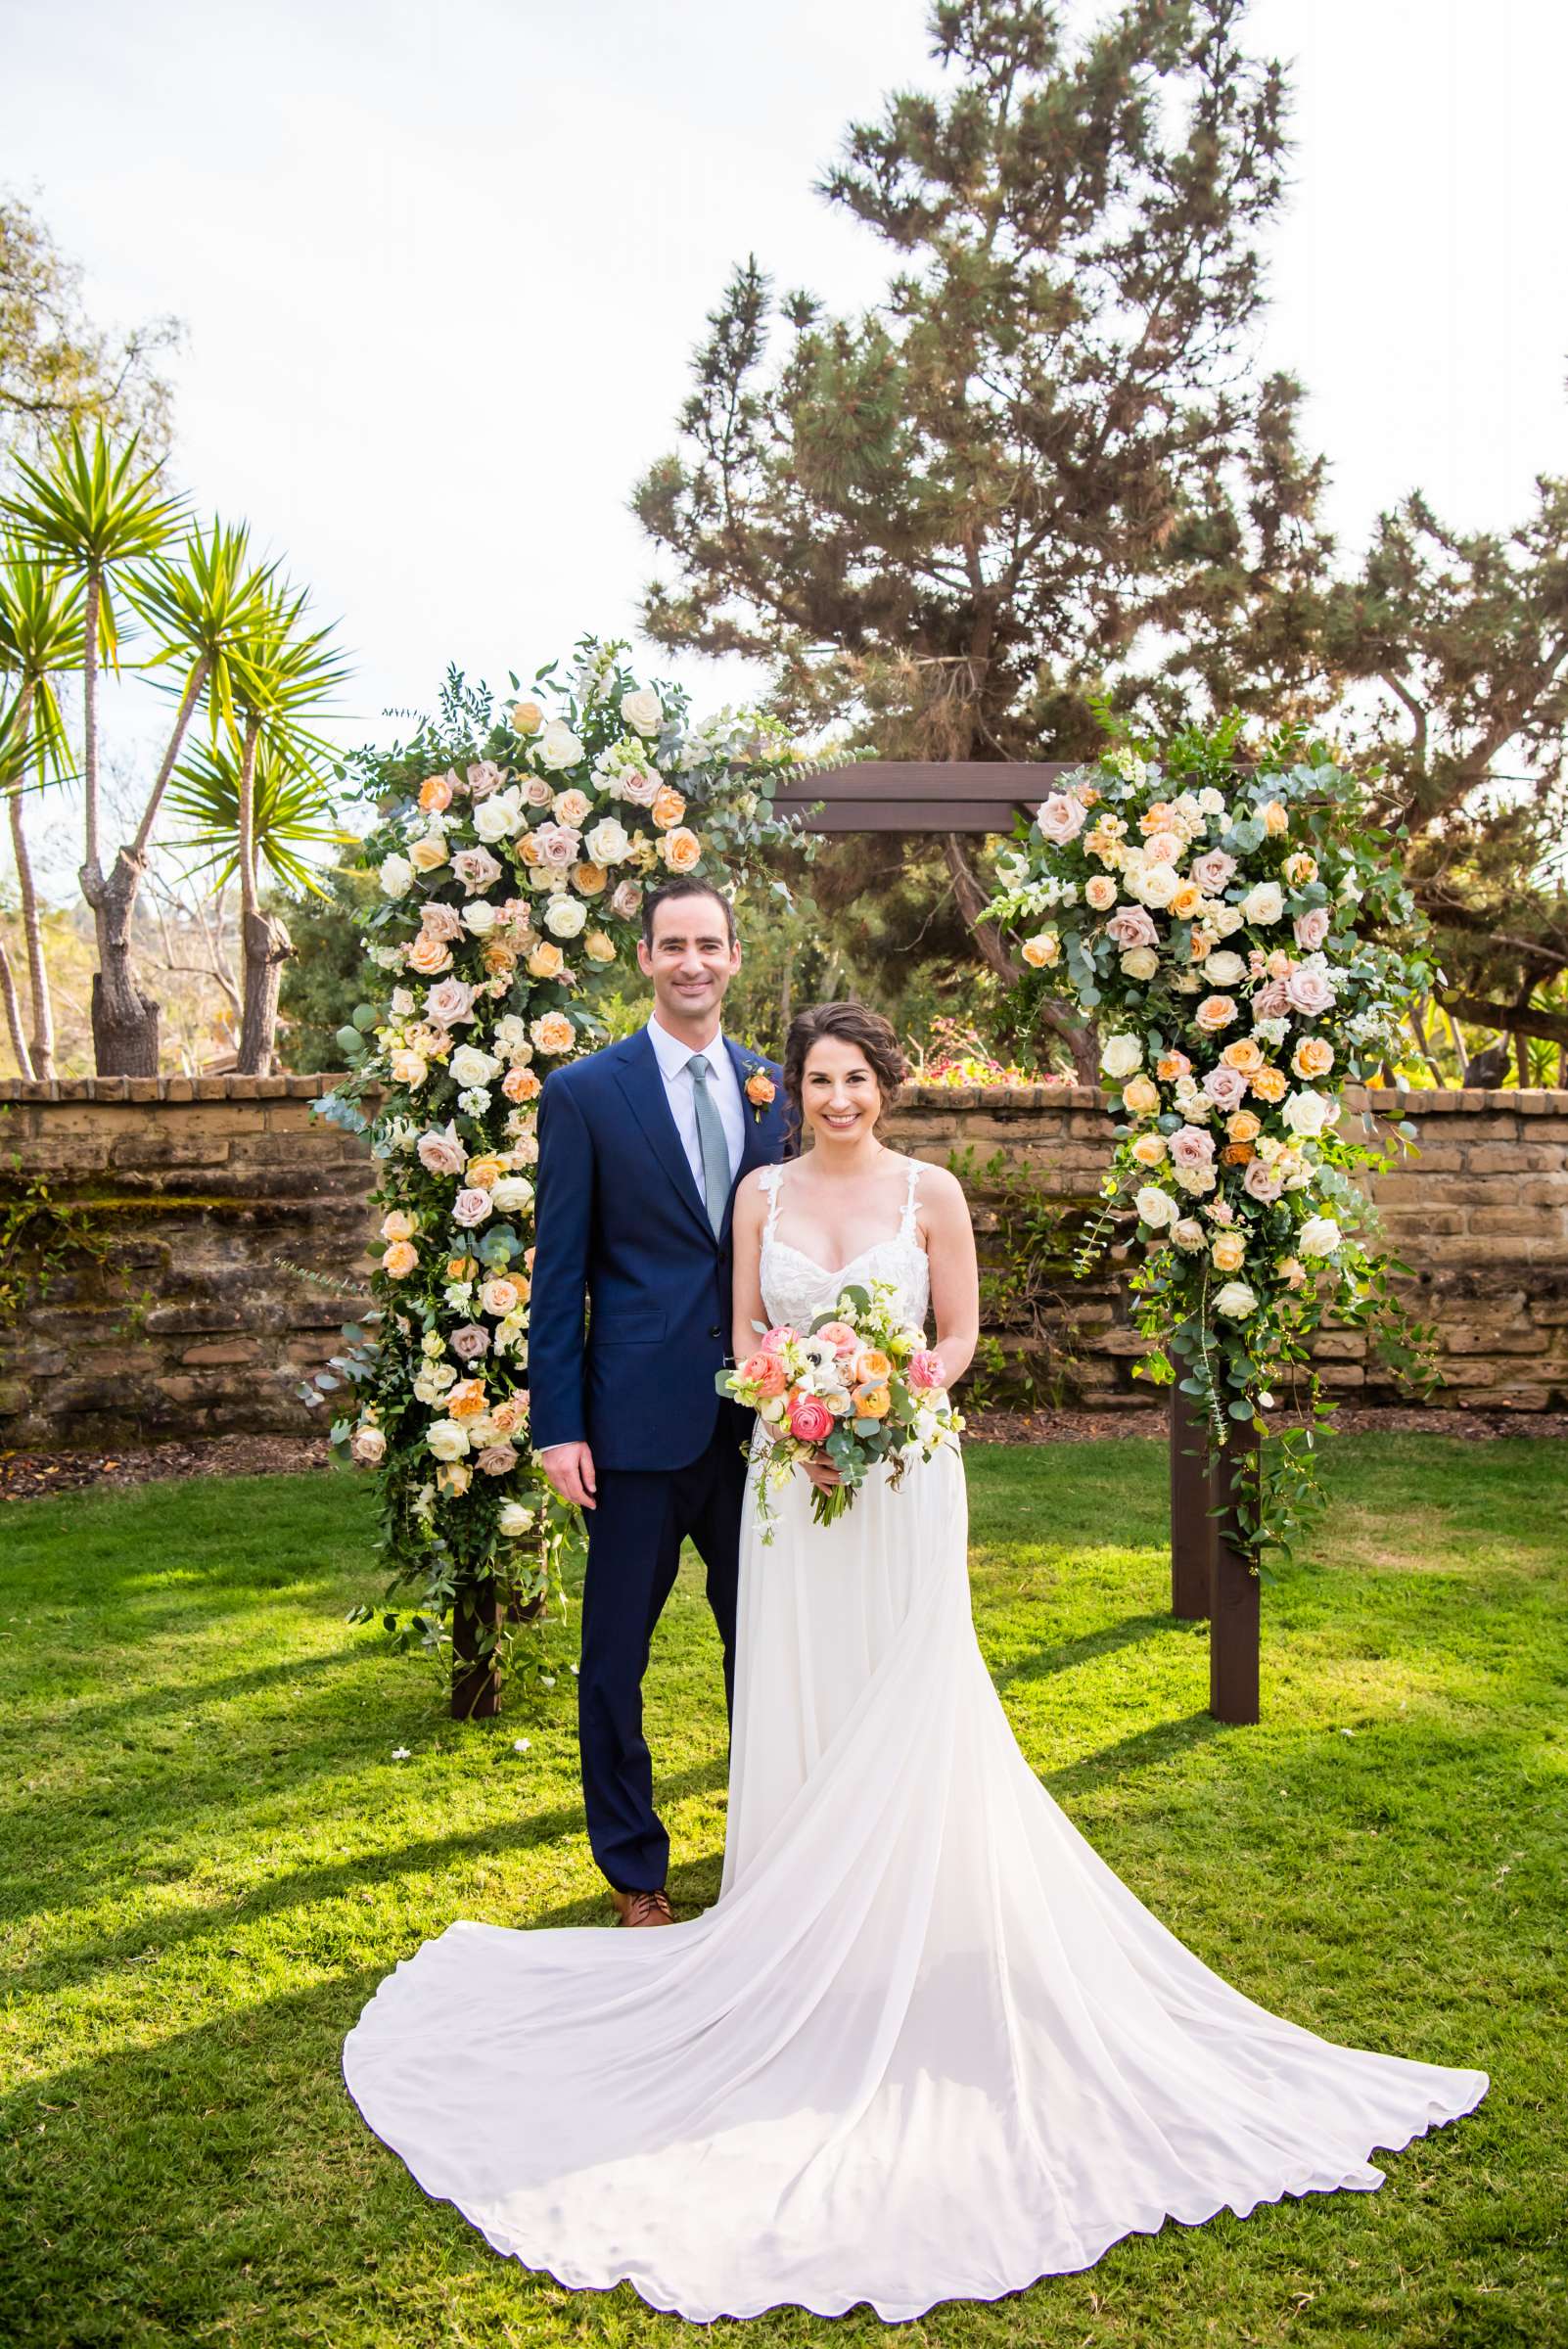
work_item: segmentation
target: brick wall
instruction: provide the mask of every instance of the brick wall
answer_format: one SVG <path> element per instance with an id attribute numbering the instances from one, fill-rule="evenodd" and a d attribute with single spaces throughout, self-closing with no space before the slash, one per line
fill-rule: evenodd
<path id="1" fill-rule="evenodd" d="M 311 1423 L 295 1391 L 307 1367 L 327 1358 L 354 1300 L 313 1288 L 293 1267 L 353 1280 L 367 1267 L 369 1164 L 362 1142 L 310 1116 L 327 1078 L 263 1079 L 85 1080 L 46 1086 L 0 1083 L 0 1184 L 41 1174 L 59 1199 L 80 1201 L 110 1247 L 106 1261 L 73 1261 L 19 1324 L 0 1328 L 0 1446 L 91 1446 L 237 1430 L 301 1430 Z M 1568 1093 L 1502 1091 L 1356 1097 L 1361 1115 L 1413 1117 L 1421 1155 L 1376 1182 L 1394 1246 L 1410 1265 L 1412 1303 L 1441 1332 L 1445 1404 L 1534 1410 L 1568 1405 Z M 1068 1208 L 1091 1200 L 1110 1149 L 1110 1123 L 1098 1094 L 1076 1088 L 915 1088 L 900 1106 L 893 1139 L 926 1159 L 972 1151 L 977 1171 L 996 1158 Z M 1077 1393 L 1102 1406 L 1149 1407 L 1158 1398 L 1130 1373 L 1139 1349 L 1113 1270 L 1067 1292 L 1059 1318 L 1070 1341 Z M 1329 1385 L 1372 1403 L 1397 1399 L 1356 1331 L 1325 1329 L 1318 1363 Z"/>

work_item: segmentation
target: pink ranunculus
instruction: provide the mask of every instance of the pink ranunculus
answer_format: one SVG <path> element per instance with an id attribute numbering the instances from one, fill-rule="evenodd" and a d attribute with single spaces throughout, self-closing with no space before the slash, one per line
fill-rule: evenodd
<path id="1" fill-rule="evenodd" d="M 1085 811 L 1080 800 L 1062 793 L 1052 793 L 1039 805 L 1036 820 L 1043 838 L 1058 846 L 1064 846 L 1079 835 L 1085 821 Z"/>
<path id="2" fill-rule="evenodd" d="M 453 872 L 469 894 L 478 894 L 487 890 L 502 877 L 503 867 L 487 849 L 482 846 L 464 849 L 456 852 L 451 859 Z"/>
<path id="3" fill-rule="evenodd" d="M 1184 1125 L 1169 1137 L 1168 1150 L 1172 1166 L 1187 1171 L 1212 1164 L 1215 1146 L 1213 1137 L 1203 1128 Z"/>
<path id="4" fill-rule="evenodd" d="M 918 1393 L 942 1387 L 944 1383 L 944 1368 L 940 1356 L 932 1350 L 919 1350 L 910 1356 L 905 1370 L 906 1383 Z"/>
<path id="5" fill-rule="evenodd" d="M 480 1187 L 469 1187 L 459 1191 L 452 1208 L 452 1220 L 459 1225 L 466 1228 L 475 1228 L 492 1214 L 493 1202 L 489 1191 Z"/>
<path id="6" fill-rule="evenodd" d="M 1262 1160 L 1255 1157 L 1247 1163 L 1243 1174 L 1243 1188 L 1249 1196 L 1261 1203 L 1270 1203 L 1282 1196 L 1283 1180 L 1276 1171 Z"/>
<path id="7" fill-rule="evenodd" d="M 1247 1082 L 1243 1073 L 1227 1065 L 1220 1065 L 1207 1072 L 1202 1081 L 1202 1092 L 1227 1115 L 1240 1107 L 1247 1091 Z"/>
<path id="8" fill-rule="evenodd" d="M 1314 953 L 1321 948 L 1327 937 L 1330 925 L 1329 911 L 1325 906 L 1314 906 L 1296 916 L 1293 925 L 1293 932 L 1296 943 L 1306 953 Z"/>
<path id="9" fill-rule="evenodd" d="M 1292 973 L 1283 983 L 1287 1001 L 1292 1008 L 1307 1017 L 1318 1017 L 1331 1008 L 1336 999 L 1335 992 L 1326 975 L 1318 970 L 1304 968 Z"/>
<path id="10" fill-rule="evenodd" d="M 1207 852 L 1193 860 L 1189 869 L 1191 877 L 1208 896 L 1216 896 L 1222 890 L 1237 869 L 1235 859 L 1222 850 L 1216 849 Z"/>
<path id="11" fill-rule="evenodd" d="M 834 1348 L 835 1352 L 841 1356 L 852 1354 L 858 1350 L 859 1340 L 853 1329 L 842 1321 L 831 1321 L 824 1324 L 815 1334 Z"/>
<path id="12" fill-rule="evenodd" d="M 449 1027 L 473 1017 L 473 990 L 468 984 L 449 977 L 438 982 L 426 992 L 426 1017 L 443 1027 Z"/>
<path id="13" fill-rule="evenodd" d="M 487 1447 L 480 1452 L 475 1463 L 481 1472 L 492 1477 L 500 1477 L 509 1474 L 518 1465 L 519 1455 L 515 1448 L 508 1442 Z"/>
<path id="14" fill-rule="evenodd" d="M 443 943 L 449 944 L 462 938 L 464 930 L 459 911 L 455 906 L 440 900 L 429 900 L 422 906 L 420 914 L 421 929 L 426 935 Z"/>
<path id="15" fill-rule="evenodd" d="M 569 825 L 551 822 L 540 825 L 532 835 L 541 864 L 551 870 L 563 871 L 578 860 L 581 838 L 580 830 Z"/>
<path id="16" fill-rule="evenodd" d="M 460 1174 L 466 1166 L 467 1152 L 449 1124 L 444 1130 L 432 1128 L 419 1137 L 416 1147 L 416 1154 L 426 1171 L 435 1175 L 448 1175 Z"/>
<path id="17" fill-rule="evenodd" d="M 823 1401 L 811 1396 L 802 1396 L 791 1406 L 789 1416 L 790 1432 L 797 1440 L 809 1445 L 820 1445 L 831 1432 L 834 1424 L 833 1415 Z"/>
<path id="18" fill-rule="evenodd" d="M 455 1327 L 450 1334 L 449 1343 L 453 1352 L 465 1362 L 474 1361 L 484 1357 L 489 1351 L 490 1339 L 488 1331 L 480 1324 L 470 1323 Z"/>
<path id="19" fill-rule="evenodd" d="M 786 1380 L 782 1362 L 777 1355 L 760 1350 L 740 1363 L 740 1377 L 755 1386 L 761 1398 L 770 1399 L 784 1392 Z"/>
<path id="20" fill-rule="evenodd" d="M 1140 905 L 1121 905 L 1106 923 L 1107 934 L 1123 951 L 1130 951 L 1140 946 L 1152 946 L 1158 944 L 1159 932 L 1148 910 Z"/>
<path id="21" fill-rule="evenodd" d="M 769 1329 L 760 1341 L 760 1351 L 770 1354 L 778 1353 L 799 1334 L 793 1325 L 781 1324 Z"/>
<path id="22" fill-rule="evenodd" d="M 1290 1008 L 1286 990 L 1286 983 L 1281 979 L 1270 980 L 1254 993 L 1251 1000 L 1251 1009 L 1254 1021 L 1282 1017 Z"/>

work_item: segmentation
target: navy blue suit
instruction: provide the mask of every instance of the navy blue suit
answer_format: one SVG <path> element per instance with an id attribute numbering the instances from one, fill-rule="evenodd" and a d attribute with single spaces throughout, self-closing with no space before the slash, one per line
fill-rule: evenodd
<path id="1" fill-rule="evenodd" d="M 619 1890 L 653 1889 L 667 1880 L 669 1840 L 653 1807 L 651 1763 L 642 1731 L 641 1683 L 654 1628 L 675 1578 L 682 1541 L 690 1535 L 707 1568 L 707 1592 L 723 1644 L 726 1699 L 732 1699 L 739 1532 L 750 1415 L 718 1398 L 714 1380 L 729 1349 L 731 1315 L 730 1200 L 716 1238 L 666 1098 L 664 1080 L 645 1030 L 549 1076 L 539 1101 L 534 1260 L 530 1320 L 530 1432 L 536 1449 L 586 1440 L 597 1470 L 597 1506 L 589 1514 L 578 1691 L 579 1743 L 589 1835 L 599 1866 Z M 779 1068 L 725 1041 L 742 1087 L 745 1140 L 736 1177 L 785 1155 L 784 1095 Z M 775 1099 L 759 1111 L 744 1096 L 745 1078 L 761 1065 L 774 1082 Z"/>

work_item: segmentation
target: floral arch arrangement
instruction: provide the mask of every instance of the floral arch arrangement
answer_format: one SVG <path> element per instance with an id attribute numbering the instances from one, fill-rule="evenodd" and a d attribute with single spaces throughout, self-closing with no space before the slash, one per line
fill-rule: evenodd
<path id="1" fill-rule="evenodd" d="M 351 1393 L 332 1426 L 335 1445 L 378 1477 L 382 1544 L 392 1571 L 386 1626 L 403 1645 L 440 1652 L 450 1637 L 493 1694 L 511 1645 L 508 1623 L 558 1587 L 570 1519 L 531 1462 L 529 1432 L 528 1335 L 537 1097 L 547 1072 L 604 1037 L 594 999 L 625 966 L 647 888 L 671 875 L 711 876 L 728 889 L 759 869 L 761 852 L 801 835 L 776 794 L 809 764 L 775 719 L 732 710 L 694 725 L 681 690 L 640 683 L 624 665 L 625 645 L 583 639 L 567 681 L 551 663 L 503 709 L 450 670 L 438 711 L 407 743 L 352 762 L 378 816 L 359 852 L 380 882 L 364 930 L 364 999 L 339 1036 L 350 1070 L 320 1112 L 370 1136 L 382 1253 L 372 1280 L 375 1311 L 306 1396 Z"/>
<path id="2" fill-rule="evenodd" d="M 1135 1213 L 1138 1256 L 1131 1278 L 1138 1328 L 1153 1344 L 1143 1374 L 1180 1386 L 1222 1450 L 1240 1426 L 1264 1435 L 1271 1386 L 1289 1372 L 1304 1378 L 1313 1411 L 1306 1429 L 1282 1431 L 1256 1460 L 1238 1495 L 1240 1536 L 1255 1563 L 1271 1547 L 1289 1554 L 1292 1534 L 1316 1497 L 1313 1430 L 1333 1413 L 1309 1358 L 1313 1336 L 1328 1315 L 1364 1330 L 1393 1368 L 1416 1385 L 1429 1384 L 1428 1340 L 1389 1284 L 1407 1266 L 1381 1253 L 1365 1176 L 1391 1163 L 1386 1153 L 1342 1131 L 1342 1086 L 1373 1077 L 1394 1041 L 1407 998 L 1430 983 L 1423 927 L 1383 834 L 1371 825 L 1364 787 L 1324 745 L 1291 729 L 1273 738 L 1250 766 L 1237 765 L 1238 716 L 1211 732 L 1187 728 L 1162 747 L 1124 735 L 1043 801 L 1019 847 L 999 858 L 1000 892 L 989 911 L 1017 931 L 1033 987 L 1069 994 L 1101 1031 L 1101 1066 L 1123 1109 L 1102 1213 L 1085 1247 L 1085 1263 L 1107 1244 L 1119 1209 Z"/>

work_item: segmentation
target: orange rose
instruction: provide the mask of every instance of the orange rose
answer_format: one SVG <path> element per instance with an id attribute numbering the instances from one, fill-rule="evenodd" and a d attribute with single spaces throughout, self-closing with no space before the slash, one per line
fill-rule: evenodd
<path id="1" fill-rule="evenodd" d="M 521 862 L 531 867 L 536 867 L 540 861 L 540 853 L 536 840 L 531 831 L 526 831 L 519 836 L 514 844 L 515 852 Z"/>
<path id="2" fill-rule="evenodd" d="M 1184 882 L 1179 885 L 1170 901 L 1169 911 L 1177 918 L 1191 920 L 1200 910 L 1204 900 L 1202 891 L 1196 883 Z"/>
<path id="3" fill-rule="evenodd" d="M 1138 819 L 1138 827 L 1147 837 L 1170 828 L 1171 807 L 1169 803 L 1159 802 L 1152 805 Z"/>
<path id="4" fill-rule="evenodd" d="M 701 858 L 701 842 L 694 833 L 685 827 L 679 827 L 665 834 L 660 844 L 660 852 L 668 868 L 674 872 L 689 872 Z"/>
<path id="5" fill-rule="evenodd" d="M 570 877 L 575 888 L 581 896 L 594 896 L 600 894 L 605 888 L 608 876 L 605 867 L 585 861 L 573 866 Z"/>
<path id="6" fill-rule="evenodd" d="M 1222 1063 L 1245 1074 L 1250 1074 L 1263 1066 L 1264 1056 L 1262 1048 L 1254 1037 L 1242 1037 L 1224 1046 L 1220 1056 Z"/>
<path id="7" fill-rule="evenodd" d="M 463 1254 L 448 1258 L 445 1269 L 445 1278 L 450 1284 L 470 1280 L 478 1274 L 480 1267 L 477 1260 L 467 1255 Z"/>
<path id="8" fill-rule="evenodd" d="M 1194 928 L 1189 939 L 1189 957 L 1194 962 L 1202 961 L 1211 952 L 1214 941 L 1200 928 Z"/>
<path id="9" fill-rule="evenodd" d="M 541 1089 L 541 1081 L 530 1068 L 513 1067 L 508 1069 L 501 1082 L 501 1090 L 506 1098 L 516 1104 L 525 1103 L 536 1097 Z"/>
<path id="10" fill-rule="evenodd" d="M 1271 1065 L 1266 1065 L 1251 1076 L 1251 1088 L 1257 1096 L 1270 1103 L 1277 1103 L 1283 1098 L 1288 1088 L 1288 1081 L 1282 1071 Z"/>
<path id="11" fill-rule="evenodd" d="M 853 1399 L 855 1413 L 857 1417 L 878 1419 L 886 1415 L 890 1407 L 891 1398 L 887 1386 L 879 1385 L 855 1388 Z"/>
<path id="12" fill-rule="evenodd" d="M 1324 1038 L 1309 1036 L 1298 1042 L 1293 1057 L 1292 1066 L 1295 1074 L 1301 1078 L 1314 1079 L 1326 1076 L 1333 1066 L 1334 1051 Z"/>
<path id="13" fill-rule="evenodd" d="M 451 787 L 445 776 L 433 774 L 425 779 L 419 788 L 418 803 L 423 811 L 443 811 L 450 806 L 452 795 Z"/>
<path id="14" fill-rule="evenodd" d="M 542 1015 L 532 1023 L 530 1032 L 533 1042 L 540 1051 L 550 1055 L 558 1055 L 571 1050 L 576 1038 L 576 1031 L 571 1021 L 564 1013 L 550 1012 Z"/>
<path id="15" fill-rule="evenodd" d="M 1187 1056 L 1179 1052 L 1172 1052 L 1161 1057 L 1156 1064 L 1156 1074 L 1162 1082 L 1173 1083 L 1176 1078 L 1190 1073 L 1192 1064 Z"/>
<path id="16" fill-rule="evenodd" d="M 460 1381 L 452 1387 L 446 1399 L 447 1415 L 457 1419 L 478 1417 L 486 1410 L 486 1401 L 484 1380 L 478 1377 Z"/>
<path id="17" fill-rule="evenodd" d="M 776 1092 L 774 1082 L 763 1069 L 757 1069 L 747 1078 L 744 1089 L 748 1100 L 760 1108 L 766 1107 L 774 1100 Z"/>
<path id="18" fill-rule="evenodd" d="M 449 946 L 442 941 L 426 932 L 421 932 L 405 949 L 405 960 L 409 968 L 424 976 L 435 976 L 449 969 L 452 959 Z"/>
<path id="19" fill-rule="evenodd" d="M 510 975 L 516 968 L 518 958 L 516 950 L 503 940 L 492 938 L 485 942 L 482 959 L 485 970 L 492 975 Z"/>
<path id="20" fill-rule="evenodd" d="M 1223 1163 L 1234 1165 L 1245 1165 L 1251 1161 L 1255 1154 L 1252 1144 L 1245 1140 L 1232 1140 L 1222 1149 L 1221 1156 Z"/>
<path id="21" fill-rule="evenodd" d="M 656 793 L 650 807 L 650 813 L 655 826 L 667 831 L 680 823 L 686 808 L 685 797 L 669 785 L 665 783 Z"/>
<path id="22" fill-rule="evenodd" d="M 416 1269 L 419 1261 L 417 1249 L 407 1240 L 398 1240 L 390 1245 L 384 1253 L 381 1262 L 384 1269 L 393 1278 L 403 1278 Z"/>
<path id="23" fill-rule="evenodd" d="M 1238 1231 L 1222 1230 L 1214 1237 L 1211 1252 L 1212 1261 L 1217 1270 L 1227 1273 L 1241 1270 L 1245 1261 L 1245 1241 Z"/>

